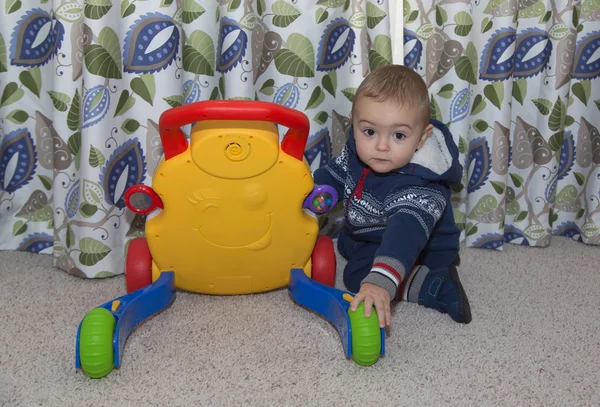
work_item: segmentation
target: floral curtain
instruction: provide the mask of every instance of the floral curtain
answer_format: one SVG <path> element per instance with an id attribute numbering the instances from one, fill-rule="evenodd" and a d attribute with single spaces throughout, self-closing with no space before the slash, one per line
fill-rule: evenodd
<path id="1" fill-rule="evenodd" d="M 600 77 L 600 0 L 545 0 L 404 0 L 404 63 L 420 73 L 429 85 L 434 116 L 448 124 L 457 141 L 465 169 L 462 185 L 456 189 L 453 199 L 455 219 L 462 230 L 468 246 L 501 249 L 505 242 L 542 247 L 550 245 L 552 235 L 567 236 L 589 244 L 600 244 Z"/>
<path id="2" fill-rule="evenodd" d="M 306 112 L 311 121 L 311 135 L 305 156 L 313 169 L 328 161 L 344 144 L 352 98 L 364 75 L 378 65 L 392 63 L 388 5 L 385 1 L 343 0 L 296 1 L 288 0 L 97 0 L 75 1 L 41 0 L 35 1 L 3 0 L 0 27 L 0 249 L 53 254 L 56 266 L 81 277 L 98 278 L 122 273 L 126 243 L 133 237 L 143 234 L 145 218 L 125 209 L 123 194 L 128 185 L 149 182 L 162 153 L 157 127 L 158 116 L 167 108 L 207 99 L 243 99 L 271 101 Z"/>

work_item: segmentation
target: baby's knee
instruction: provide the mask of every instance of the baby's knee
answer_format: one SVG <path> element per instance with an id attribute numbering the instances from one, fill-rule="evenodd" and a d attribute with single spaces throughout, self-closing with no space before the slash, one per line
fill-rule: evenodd
<path id="1" fill-rule="evenodd" d="M 356 293 L 360 290 L 360 286 L 363 279 L 367 276 L 370 271 L 372 261 L 368 262 L 364 261 L 349 261 L 346 266 L 344 270 L 343 280 L 346 287 L 350 292 Z"/>
<path id="2" fill-rule="evenodd" d="M 337 247 L 339 254 L 346 259 L 349 259 L 352 252 L 353 247 L 355 243 L 348 235 L 343 229 L 339 234 L 338 238 Z"/>
<path id="3" fill-rule="evenodd" d="M 343 277 L 344 284 L 347 290 L 353 293 L 357 293 L 360 289 L 360 282 L 363 280 L 358 280 L 346 274 L 344 274 L 344 279 Z"/>

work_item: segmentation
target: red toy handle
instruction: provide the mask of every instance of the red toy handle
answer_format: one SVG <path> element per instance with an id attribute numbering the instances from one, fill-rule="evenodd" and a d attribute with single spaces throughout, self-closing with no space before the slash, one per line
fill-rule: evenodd
<path id="1" fill-rule="evenodd" d="M 187 150 L 188 144 L 185 136 L 181 129 L 182 126 L 204 120 L 246 120 L 274 122 L 289 128 L 282 141 L 282 147 L 283 151 L 301 161 L 303 160 L 303 155 L 308 137 L 309 129 L 309 121 L 306 115 L 296 110 L 269 102 L 255 101 L 223 100 L 221 101 L 202 101 L 166 110 L 159 118 L 159 130 L 166 160 L 167 160 Z"/>

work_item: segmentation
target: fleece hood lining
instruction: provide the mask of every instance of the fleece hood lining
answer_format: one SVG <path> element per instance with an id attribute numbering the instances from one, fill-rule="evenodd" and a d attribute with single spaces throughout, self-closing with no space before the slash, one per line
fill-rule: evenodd
<path id="1" fill-rule="evenodd" d="M 453 160 L 442 131 L 434 126 L 432 132 L 423 145 L 413 156 L 411 163 L 417 164 L 430 170 L 439 175 L 443 174 L 451 168 Z"/>

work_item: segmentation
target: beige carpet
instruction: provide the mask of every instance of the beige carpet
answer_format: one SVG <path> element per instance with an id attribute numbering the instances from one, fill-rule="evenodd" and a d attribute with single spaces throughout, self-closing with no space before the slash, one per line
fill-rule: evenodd
<path id="1" fill-rule="evenodd" d="M 141 325 L 129 338 L 121 367 L 102 380 L 92 380 L 74 368 L 74 350 L 77 325 L 88 310 L 124 293 L 123 277 L 102 280 L 81 280 L 51 267 L 50 257 L 1 251 L 0 255 L 0 406 L 329 406 L 333 405 L 378 406 L 600 406 L 600 247 L 590 247 L 562 238 L 555 238 L 550 249 L 525 248 L 508 245 L 503 253 L 477 249 L 463 249 L 461 275 L 472 304 L 473 322 L 465 327 L 455 323 L 447 316 L 412 304 L 399 304 L 393 311 L 393 325 L 387 339 L 387 356 L 368 369 L 345 359 L 337 332 L 326 320 L 293 304 L 286 290 L 248 296 L 214 297 L 179 292 L 174 305 Z"/>

